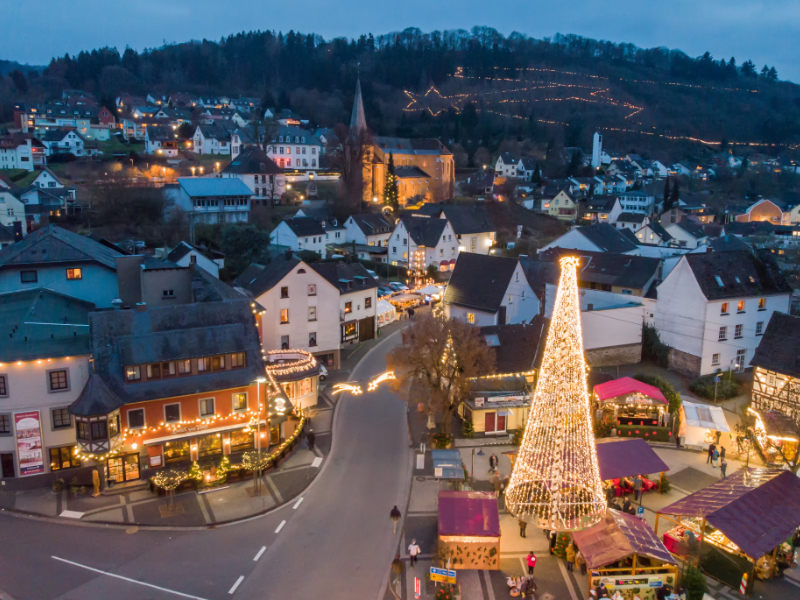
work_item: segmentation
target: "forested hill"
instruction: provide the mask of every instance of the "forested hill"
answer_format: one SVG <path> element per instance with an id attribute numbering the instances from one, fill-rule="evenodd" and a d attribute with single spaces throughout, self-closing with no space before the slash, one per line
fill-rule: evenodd
<path id="1" fill-rule="evenodd" d="M 138 94 L 177 91 L 259 96 L 272 105 L 290 108 L 322 126 L 347 121 L 357 74 L 362 78 L 369 127 L 382 133 L 430 135 L 470 142 L 511 134 L 529 137 L 556 137 L 561 144 L 586 146 L 595 128 L 629 147 L 649 147 L 699 144 L 695 140 L 793 145 L 800 142 L 800 86 L 779 80 L 774 67 L 755 65 L 744 57 L 690 57 L 681 51 L 662 48 L 645 49 L 571 35 L 537 39 L 515 33 L 505 37 L 491 28 L 424 33 L 416 28 L 381 36 L 326 40 L 315 34 L 260 32 L 239 33 L 216 42 L 204 40 L 166 46 L 139 52 L 106 48 L 54 59 L 39 78 L 29 79 L 28 99 L 56 96 L 65 87 L 90 90 L 107 102 L 121 91 Z"/>

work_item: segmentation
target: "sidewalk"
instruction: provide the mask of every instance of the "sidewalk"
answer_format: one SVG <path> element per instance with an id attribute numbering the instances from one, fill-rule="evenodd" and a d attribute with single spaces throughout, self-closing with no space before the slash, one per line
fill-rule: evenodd
<path id="1" fill-rule="evenodd" d="M 331 444 L 331 427 L 334 410 L 334 404 L 321 386 L 318 406 L 310 410 L 311 424 L 316 435 L 315 450 L 311 452 L 304 437 L 292 452 L 277 468 L 262 473 L 261 493 L 256 493 L 254 477 L 213 488 L 187 491 L 175 495 L 174 504 L 169 505 L 167 497 L 154 494 L 145 486 L 138 486 L 120 493 L 93 497 L 88 492 L 82 496 L 72 496 L 66 488 L 59 494 L 47 488 L 16 492 L 0 492 L 0 508 L 48 517 L 58 517 L 94 523 L 164 527 L 203 527 L 238 520 L 262 513 L 294 499 L 302 493 L 319 471 L 330 450 Z"/>

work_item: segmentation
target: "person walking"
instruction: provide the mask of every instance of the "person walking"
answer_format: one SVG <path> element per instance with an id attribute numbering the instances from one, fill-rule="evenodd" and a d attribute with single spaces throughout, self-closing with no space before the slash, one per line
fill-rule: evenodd
<path id="1" fill-rule="evenodd" d="M 721 445 L 720 444 L 719 451 L 720 459 L 724 460 L 726 457 L 726 447 Z"/>
<path id="2" fill-rule="evenodd" d="M 575 563 L 579 568 L 582 576 L 587 574 L 587 564 L 582 552 L 578 550 L 575 557 Z"/>
<path id="3" fill-rule="evenodd" d="M 493 472 L 492 477 L 491 475 L 490 482 L 492 483 L 495 494 L 498 499 L 500 497 L 500 493 L 502 489 L 502 482 L 497 472 Z"/>
<path id="4" fill-rule="evenodd" d="M 570 543 L 567 547 L 565 551 L 565 556 L 567 563 L 567 571 L 573 571 L 574 569 L 575 560 L 576 556 L 576 552 L 573 543 Z"/>
<path id="5" fill-rule="evenodd" d="M 401 513 L 396 504 L 390 512 L 390 516 L 394 524 L 394 533 L 396 534 L 397 530 L 397 526 L 399 521 L 401 517 Z"/>
<path id="6" fill-rule="evenodd" d="M 533 577 L 534 571 L 535 565 L 536 567 L 537 558 L 533 551 L 530 551 L 526 558 L 526 561 L 528 569 L 528 577 Z"/>
<path id="7" fill-rule="evenodd" d="M 643 484 L 642 479 L 640 475 L 636 475 L 634 479 L 633 487 L 634 491 L 634 501 L 638 502 L 640 498 L 641 490 Z"/>
<path id="8" fill-rule="evenodd" d="M 421 553 L 421 549 L 417 544 L 415 539 L 412 539 L 412 543 L 410 544 L 408 548 L 410 559 L 410 566 L 412 567 L 416 564 L 418 555 Z"/>
<path id="9" fill-rule="evenodd" d="M 522 519 L 518 519 L 518 523 L 520 531 L 520 537 L 525 539 L 526 535 L 527 522 Z"/>
<path id="10" fill-rule="evenodd" d="M 721 460 L 720 466 L 721 474 L 721 478 L 725 478 L 726 476 L 726 472 L 728 464 L 723 457 Z"/>
<path id="11" fill-rule="evenodd" d="M 708 451 L 706 464 L 707 464 L 711 463 L 713 455 L 716 449 L 715 445 L 712 442 L 709 446 Z"/>
<path id="12" fill-rule="evenodd" d="M 315 439 L 315 435 L 313 429 L 309 429 L 307 436 L 308 448 L 309 450 L 313 452 L 314 451 Z"/>
<path id="13" fill-rule="evenodd" d="M 392 562 L 391 568 L 393 573 L 394 573 L 395 577 L 394 581 L 398 581 L 403 573 L 404 571 L 404 565 L 401 559 L 399 554 L 397 554 L 395 559 Z"/>
<path id="14" fill-rule="evenodd" d="M 496 471 L 497 469 L 498 463 L 498 459 L 496 455 L 492 454 L 489 459 L 489 472 L 490 474 Z"/>
<path id="15" fill-rule="evenodd" d="M 717 462 L 719 458 L 719 453 L 716 447 L 712 455 L 712 468 L 716 468 L 717 466 Z"/>

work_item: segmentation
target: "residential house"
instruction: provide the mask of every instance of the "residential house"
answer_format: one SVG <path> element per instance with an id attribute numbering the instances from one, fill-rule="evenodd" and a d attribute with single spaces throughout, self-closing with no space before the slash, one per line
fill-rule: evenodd
<path id="1" fill-rule="evenodd" d="M 30 106 L 17 112 L 17 125 L 22 133 L 32 133 L 38 137 L 45 136 L 51 129 L 69 129 L 74 130 L 87 140 L 98 141 L 106 141 L 110 139 L 111 131 L 116 128 L 116 120 L 111 111 L 104 107 L 90 106 L 72 106 L 61 104 Z"/>
<path id="2" fill-rule="evenodd" d="M 628 229 L 635 233 L 650 222 L 648 216 L 642 213 L 620 212 L 612 224 L 618 229 Z"/>
<path id="3" fill-rule="evenodd" d="M 705 243 L 707 236 L 701 226 L 688 219 L 683 219 L 677 223 L 669 223 L 664 225 L 664 228 L 672 237 L 671 245 L 683 248 L 693 249 Z"/>
<path id="4" fill-rule="evenodd" d="M 275 245 L 288 247 L 295 251 L 308 251 L 317 253 L 324 259 L 326 255 L 326 247 L 325 230 L 319 222 L 312 217 L 296 217 L 283 220 L 270 234 L 270 242 Z"/>
<path id="5" fill-rule="evenodd" d="M 208 251 L 202 251 L 182 240 L 174 249 L 167 254 L 166 260 L 179 266 L 184 267 L 194 264 L 206 271 L 219 280 L 219 269 L 224 267 L 224 255 L 217 254 L 217 258 L 207 256 Z"/>
<path id="6" fill-rule="evenodd" d="M 371 246 L 386 247 L 394 229 L 394 224 L 392 220 L 381 213 L 361 213 L 352 215 L 344 222 L 345 230 L 345 242 Z"/>
<path id="7" fill-rule="evenodd" d="M 619 254 L 639 254 L 635 236 L 631 237 L 625 234 L 625 230 L 618 230 L 608 223 L 601 222 L 591 225 L 576 227 L 564 234 L 554 241 L 540 249 L 540 253 L 551 248 L 567 248 L 599 252 L 609 252 Z"/>
<path id="8" fill-rule="evenodd" d="M 756 253 L 736 251 L 685 254 L 658 287 L 655 322 L 661 341 L 669 347 L 669 368 L 693 376 L 704 375 L 731 368 L 740 373 L 747 367 L 774 312 L 788 312 L 791 290 L 772 256 L 767 252 Z"/>
<path id="9" fill-rule="evenodd" d="M 223 178 L 236 178 L 242 181 L 251 191 L 251 202 L 253 206 L 262 205 L 268 206 L 279 201 L 286 191 L 286 181 L 284 173 L 266 153 L 259 146 L 255 145 L 245 148 L 227 165 L 221 170 L 219 176 Z"/>
<path id="10" fill-rule="evenodd" d="M 44 165 L 43 167 L 39 168 L 39 172 L 31 183 L 32 187 L 43 188 L 64 188 L 65 186 L 55 173 Z"/>
<path id="11" fill-rule="evenodd" d="M 393 231 L 389 241 L 388 260 L 392 265 L 402 265 L 418 273 L 423 272 L 431 265 L 441 271 L 454 270 L 459 250 L 459 243 L 456 235 L 450 223 L 445 219 L 427 219 L 416 217 L 401 217 Z"/>
<path id="12" fill-rule="evenodd" d="M 267 154 L 280 168 L 307 171 L 317 171 L 320 167 L 319 159 L 323 143 L 311 132 L 296 126 L 280 126 L 274 133 L 271 141 L 267 148 Z"/>
<path id="13" fill-rule="evenodd" d="M 672 165 L 669 175 L 675 176 L 673 175 L 689 176 L 693 173 L 693 169 L 686 164 L 678 162 Z"/>
<path id="14" fill-rule="evenodd" d="M 547 209 L 547 213 L 551 216 L 563 221 L 574 221 L 577 217 L 577 203 L 574 197 L 567 191 L 562 189 L 542 207 Z"/>
<path id="15" fill-rule="evenodd" d="M 160 127 L 164 126 L 164 120 L 155 118 L 147 119 L 135 119 L 131 117 L 125 117 L 121 119 L 121 129 L 123 137 L 126 141 L 136 140 L 137 141 L 144 141 L 147 127 Z M 191 145 L 191 142 L 187 142 L 187 145 Z"/>
<path id="16" fill-rule="evenodd" d="M 540 313 L 539 299 L 532 288 L 518 259 L 486 255 L 467 252 L 461 252 L 445 291 L 443 302 L 445 316 L 449 319 L 457 319 L 480 327 L 513 324 L 530 323 L 534 316 Z"/>
<path id="17" fill-rule="evenodd" d="M 131 109 L 130 114 L 134 119 L 153 119 L 160 110 L 159 106 L 136 106 Z"/>
<path id="18" fill-rule="evenodd" d="M 15 227 L 14 223 L 19 223 L 17 227 L 21 229 L 23 236 L 27 230 L 25 226 L 26 216 L 25 204 L 18 197 L 18 190 L 14 189 L 10 189 L 0 188 L 0 225 L 8 228 L 13 231 Z"/>
<path id="19" fill-rule="evenodd" d="M 43 287 L 62 294 L 90 302 L 102 309 L 111 307 L 114 299 L 118 298 L 118 289 L 116 269 L 116 258 L 122 254 L 89 238 L 74 233 L 51 224 L 28 234 L 25 239 L 0 251 L 0 292 L 5 292 Z"/>
<path id="20" fill-rule="evenodd" d="M 517 177 L 522 180 L 527 182 L 531 182 L 538 170 L 538 163 L 534 158 L 524 157 L 519 160 L 517 167 Z"/>
<path id="21" fill-rule="evenodd" d="M 788 224 L 792 223 L 792 214 L 791 209 L 787 209 L 783 204 L 777 201 L 768 199 L 761 199 L 748 207 L 744 213 L 736 216 L 736 222 L 743 222 L 766 221 L 775 225 Z"/>
<path id="22" fill-rule="evenodd" d="M 149 155 L 156 155 L 168 158 L 174 158 L 178 156 L 179 148 L 180 143 L 176 132 L 171 126 L 150 126 L 145 129 L 145 153 Z"/>
<path id="23" fill-rule="evenodd" d="M 198 125 L 193 135 L 192 142 L 192 151 L 197 154 L 231 155 L 232 148 L 231 132 L 227 129 L 219 125 L 215 124 L 213 125 Z"/>
<path id="24" fill-rule="evenodd" d="M 605 170 L 605 175 L 616 176 L 621 175 L 626 178 L 626 183 L 629 179 L 632 181 L 630 185 L 632 185 L 636 178 L 636 168 L 629 162 L 625 160 L 616 160 L 611 162 Z"/>
<path id="25" fill-rule="evenodd" d="M 326 208 L 314 208 L 307 206 L 301 206 L 293 217 L 311 217 L 317 220 L 325 232 L 325 243 L 340 247 L 346 243 L 347 233 L 345 225 L 339 222 L 338 218 L 334 215 Z M 380 255 L 372 259 L 385 262 L 386 258 L 386 251 L 385 247 L 371 246 L 365 246 L 364 251 L 368 254 L 375 253 L 380 248 Z"/>
<path id="26" fill-rule="evenodd" d="M 485 206 L 479 205 L 456 205 L 432 203 L 427 203 L 414 212 L 414 216 L 447 219 L 455 232 L 459 243 L 459 251 L 483 254 L 489 254 L 490 250 L 495 243 L 496 237 L 496 230 L 490 215 Z"/>
<path id="27" fill-rule="evenodd" d="M 616 201 L 616 197 L 611 195 L 595 195 L 585 199 L 584 203 L 581 207 L 582 219 L 594 222 L 608 223 L 611 212 L 614 207 Z"/>
<path id="28" fill-rule="evenodd" d="M 518 176 L 518 167 L 520 159 L 507 152 L 498 157 L 494 167 L 495 173 L 502 175 L 506 177 L 515 178 Z"/>
<path id="29" fill-rule="evenodd" d="M 0 310 L 3 314 L 2 333 L 4 341 L 0 348 L 0 474 L 5 491 L 30 488 L 33 476 L 39 485 L 46 485 L 58 478 L 68 481 L 77 476 L 85 481 L 91 478 L 90 469 L 82 469 L 84 462 L 75 456 L 76 434 L 68 408 L 80 394 L 91 375 L 90 357 L 89 314 L 96 309 L 92 303 L 38 286 L 29 289 L 0 293 Z M 24 445 L 26 430 L 40 439 L 40 443 L 29 446 Z"/>
<path id="30" fill-rule="evenodd" d="M 602 186 L 602 190 L 601 194 L 621 194 L 625 192 L 627 188 L 627 182 L 625 177 L 605 174 L 606 175 L 594 177 Z"/>
<path id="31" fill-rule="evenodd" d="M 26 170 L 32 172 L 36 166 L 43 166 L 47 164 L 46 153 L 47 149 L 41 141 L 29 135 L 21 134 L 13 134 L 0 137 L 0 169 L 17 169 Z"/>
<path id="32" fill-rule="evenodd" d="M 654 205 L 654 196 L 648 194 L 640 190 L 633 190 L 619 194 L 618 200 L 622 210 L 626 212 L 640 213 L 647 215 L 652 214 Z"/>
<path id="33" fill-rule="evenodd" d="M 18 241 L 17 237 L 22 238 L 22 226 L 19 227 L 19 232 L 17 232 L 13 229 L 0 224 L 0 251 Z"/>
<path id="34" fill-rule="evenodd" d="M 361 342 L 375 338 L 376 333 L 377 281 L 369 274 L 364 266 L 359 263 L 332 263 L 316 262 L 309 266 L 326 280 L 329 284 L 337 288 L 339 292 L 339 331 L 341 344 Z M 322 311 L 333 312 L 330 305 L 322 305 Z"/>
<path id="35" fill-rule="evenodd" d="M 637 238 L 641 244 L 660 246 L 668 246 L 672 245 L 673 238 L 667 230 L 657 221 L 648 221 L 648 223 L 635 232 Z"/>
<path id="36" fill-rule="evenodd" d="M 211 223 L 221 223 L 248 222 L 250 213 L 250 198 L 252 194 L 252 190 L 240 180 L 233 178 L 211 178 L 194 177 L 190 178 L 178 178 L 177 185 L 171 185 L 165 186 L 165 194 L 172 203 L 174 208 L 183 211 L 192 222 Z"/>
<path id="37" fill-rule="evenodd" d="M 570 190 L 572 194 L 583 196 L 598 194 L 602 194 L 604 191 L 604 185 L 595 177 L 570 177 L 568 180 L 571 185 Z"/>
<path id="38" fill-rule="evenodd" d="M 51 156 L 57 154 L 71 154 L 77 157 L 86 156 L 86 139 L 74 130 L 53 129 L 46 132 L 40 139 L 46 149 L 45 152 L 46 156 Z"/>
<path id="39" fill-rule="evenodd" d="M 761 340 L 750 363 L 753 368 L 752 407 L 759 411 L 777 411 L 790 417 L 796 422 L 800 422 L 800 317 L 794 316 L 780 312 L 774 312 L 765 329 Z"/>

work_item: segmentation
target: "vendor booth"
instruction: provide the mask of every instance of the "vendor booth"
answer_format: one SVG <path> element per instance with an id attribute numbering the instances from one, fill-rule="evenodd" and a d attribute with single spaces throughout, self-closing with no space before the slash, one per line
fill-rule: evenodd
<path id="1" fill-rule="evenodd" d="M 688 447 L 702 448 L 718 441 L 718 433 L 730 433 L 730 428 L 721 407 L 691 402 L 683 399 L 681 409 L 681 423 L 679 433 L 682 439 L 682 444 Z"/>
<path id="2" fill-rule="evenodd" d="M 464 467 L 459 449 L 433 449 L 432 456 L 434 471 L 434 477 L 439 480 L 462 482 L 465 478 Z"/>
<path id="3" fill-rule="evenodd" d="M 573 532 L 573 542 L 585 558 L 589 572 L 589 591 L 604 583 L 610 595 L 618 590 L 626 597 L 630 597 L 626 591 L 633 593 L 643 600 L 656 600 L 658 589 L 666 585 L 675 588 L 677 581 L 677 570 L 676 561 L 645 520 L 619 511 L 609 510 L 603 520 L 589 528 Z"/>
<path id="4" fill-rule="evenodd" d="M 506 435 L 509 431 L 524 428 L 527 421 L 532 395 L 532 380 L 535 374 L 525 375 L 494 376 L 479 378 L 470 381 L 469 397 L 459 405 L 458 413 L 461 418 L 472 423 L 474 432 L 488 435 Z"/>
<path id="5" fill-rule="evenodd" d="M 793 418 L 781 412 L 772 410 L 760 410 L 750 407 L 747 412 L 755 418 L 754 430 L 755 438 L 758 445 L 757 449 L 762 458 L 766 463 L 780 465 L 784 463 L 784 459 L 793 461 L 797 453 L 797 446 L 799 441 L 797 424 Z"/>
<path id="6" fill-rule="evenodd" d="M 438 539 L 440 555 L 450 560 L 450 568 L 454 569 L 497 570 L 499 566 L 501 533 L 497 498 L 493 492 L 478 492 L 440 491 L 438 498 Z"/>
<path id="7" fill-rule="evenodd" d="M 596 440 L 596 448 L 601 479 L 606 488 L 613 488 L 615 497 L 619 497 L 629 494 L 633 494 L 633 485 L 632 478 L 637 475 L 659 475 L 670 469 L 643 438 L 605 438 Z M 658 488 L 658 477 L 650 479 L 643 478 L 642 492 L 646 492 Z"/>
<path id="8" fill-rule="evenodd" d="M 640 437 L 663 441 L 671 439 L 669 424 L 668 402 L 659 389 L 629 377 L 625 377 L 595 386 L 593 393 L 596 412 L 596 421 L 610 423 L 620 437 Z"/>
<path id="9" fill-rule="evenodd" d="M 378 329 L 387 325 L 395 321 L 396 319 L 396 309 L 389 301 L 382 299 L 377 301 L 376 306 L 377 325 Z"/>
<path id="10" fill-rule="evenodd" d="M 741 470 L 659 511 L 656 517 L 656 534 L 664 519 L 673 526 L 663 534 L 664 544 L 671 552 L 699 565 L 706 574 L 737 590 L 747 574 L 746 593 L 751 593 L 756 575 L 763 579 L 772 577 L 776 570 L 788 565 L 792 559 L 784 544 L 800 526 L 800 479 L 789 471 L 778 469 L 751 468 Z"/>

